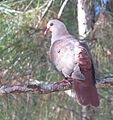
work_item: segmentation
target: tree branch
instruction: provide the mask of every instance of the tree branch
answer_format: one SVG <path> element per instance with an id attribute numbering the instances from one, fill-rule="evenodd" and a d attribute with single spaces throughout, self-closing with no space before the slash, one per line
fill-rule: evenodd
<path id="1" fill-rule="evenodd" d="M 40 13 L 42 14 L 38 16 L 39 19 L 35 27 L 36 28 L 38 28 L 39 24 L 49 9 L 53 2 L 53 0 L 49 0 L 48 3 L 43 12 Z"/>
<path id="2" fill-rule="evenodd" d="M 105 77 L 99 78 L 96 80 L 100 82 L 97 82 L 96 87 L 99 88 L 113 88 L 113 76 L 109 76 Z"/>
<path id="3" fill-rule="evenodd" d="M 0 95 L 14 93 L 19 93 L 17 94 L 24 93 L 35 93 L 42 94 L 46 94 L 54 92 L 63 91 L 67 90 L 72 89 L 73 79 L 72 81 L 70 78 L 69 83 L 64 82 L 66 81 L 61 82 L 51 83 L 47 83 L 41 82 L 37 80 L 33 80 L 26 84 L 14 85 L 2 85 L 0 88 Z M 98 88 L 113 88 L 113 76 L 108 76 L 106 77 L 97 79 L 100 81 L 96 84 L 97 89 Z"/>
<path id="4" fill-rule="evenodd" d="M 62 5 L 59 11 L 57 18 L 60 18 L 65 7 L 68 1 L 69 0 L 65 0 Z"/>

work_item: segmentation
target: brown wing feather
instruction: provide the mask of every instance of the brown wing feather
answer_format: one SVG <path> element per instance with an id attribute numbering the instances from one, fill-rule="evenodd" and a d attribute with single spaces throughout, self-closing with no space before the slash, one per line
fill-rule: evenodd
<path id="1" fill-rule="evenodd" d="M 79 48 L 81 49 L 79 53 L 76 57 L 75 59 L 79 66 L 81 71 L 85 77 L 85 80 L 81 81 L 76 79 L 74 81 L 74 86 L 76 98 L 79 104 L 80 103 L 82 105 L 91 105 L 97 107 L 99 104 L 99 100 L 96 87 L 95 88 L 94 79 L 94 75 L 93 73 L 94 69 L 92 69 L 93 67 L 92 59 L 90 54 L 89 53 L 86 48 L 80 46 Z"/>

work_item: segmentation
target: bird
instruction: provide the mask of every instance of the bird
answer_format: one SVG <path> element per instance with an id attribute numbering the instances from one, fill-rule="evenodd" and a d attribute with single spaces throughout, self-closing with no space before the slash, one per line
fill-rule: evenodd
<path id="1" fill-rule="evenodd" d="M 51 32 L 50 55 L 50 60 L 57 70 L 57 71 L 63 75 L 66 80 L 70 79 L 69 78 L 73 79 L 74 83 L 73 82 L 75 96 L 77 103 L 83 106 L 89 106 L 98 107 L 99 105 L 99 99 L 97 91 L 95 84 L 96 84 L 95 75 L 94 63 L 93 62 L 92 55 L 89 48 L 88 44 L 83 40 L 77 39 L 69 33 L 64 23 L 61 21 L 57 19 L 52 19 L 48 21 L 44 34 L 46 34 L 50 31 Z"/>

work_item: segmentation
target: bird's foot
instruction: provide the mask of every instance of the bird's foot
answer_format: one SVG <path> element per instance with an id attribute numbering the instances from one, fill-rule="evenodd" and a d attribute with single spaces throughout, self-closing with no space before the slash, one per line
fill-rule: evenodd
<path id="1" fill-rule="evenodd" d="M 66 83 L 71 84 L 68 80 L 64 79 L 55 83 L 56 84 Z"/>

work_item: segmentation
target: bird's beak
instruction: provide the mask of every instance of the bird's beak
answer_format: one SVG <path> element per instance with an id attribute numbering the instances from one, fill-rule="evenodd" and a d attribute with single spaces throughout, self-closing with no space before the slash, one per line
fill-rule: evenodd
<path id="1" fill-rule="evenodd" d="M 44 33 L 45 36 L 49 31 L 50 27 L 48 29 L 47 27 Z"/>

